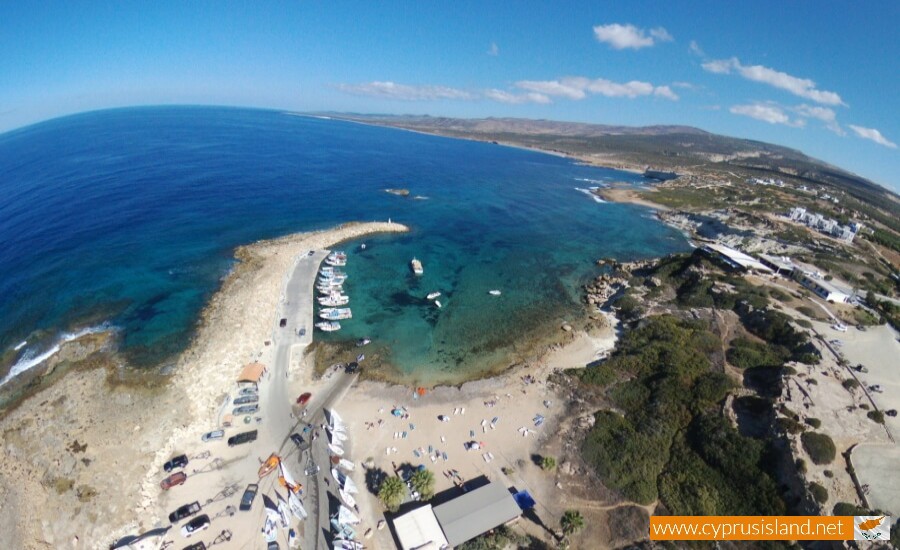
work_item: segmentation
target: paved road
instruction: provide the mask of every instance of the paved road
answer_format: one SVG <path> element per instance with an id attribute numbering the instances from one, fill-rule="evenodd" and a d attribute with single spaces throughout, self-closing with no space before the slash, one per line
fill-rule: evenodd
<path id="1" fill-rule="evenodd" d="M 313 397 L 307 408 L 306 417 L 294 417 L 293 412 L 301 412 L 294 405 L 297 396 L 288 394 L 288 376 L 290 372 L 292 355 L 302 353 L 304 348 L 313 341 L 314 321 L 315 278 L 320 264 L 327 255 L 328 251 L 315 251 L 313 255 L 300 257 L 287 283 L 281 311 L 277 317 L 273 336 L 274 360 L 271 369 L 271 383 L 262 387 L 260 395 L 265 421 L 260 439 L 271 448 L 280 450 L 290 470 L 304 486 L 304 505 L 310 517 L 301 525 L 301 548 L 329 548 L 325 535 L 329 532 L 329 490 L 336 496 L 333 481 L 327 487 L 323 481 L 330 478 L 330 469 L 327 432 L 317 427 L 319 436 L 310 449 L 314 462 L 321 468 L 317 475 L 306 477 L 303 472 L 306 465 L 306 455 L 301 456 L 289 439 L 291 432 L 300 432 L 307 423 L 320 427 L 325 421 L 324 409 L 329 409 L 338 402 L 357 379 L 357 375 L 333 374 L 332 383 Z M 287 319 L 286 326 L 282 328 L 278 324 L 281 318 Z M 301 328 L 306 328 L 304 336 L 298 335 Z"/>

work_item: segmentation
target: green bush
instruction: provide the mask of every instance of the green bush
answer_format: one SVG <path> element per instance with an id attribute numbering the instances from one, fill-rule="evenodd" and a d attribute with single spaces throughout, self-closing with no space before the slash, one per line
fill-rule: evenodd
<path id="1" fill-rule="evenodd" d="M 796 459 L 795 464 L 797 471 L 801 475 L 806 473 L 808 469 L 805 460 L 801 458 L 797 458 L 799 459 Z"/>
<path id="2" fill-rule="evenodd" d="M 822 423 L 820 419 L 810 417 L 810 418 L 805 419 L 806 424 L 807 424 L 813 428 L 816 429 L 820 428 Z"/>
<path id="3" fill-rule="evenodd" d="M 729 363 L 737 368 L 743 369 L 756 367 L 781 366 L 789 358 L 790 354 L 785 348 L 778 346 L 772 346 L 757 342 L 744 338 L 735 338 L 731 343 L 726 355 Z"/>
<path id="4" fill-rule="evenodd" d="M 862 516 L 871 515 L 869 510 L 852 503 L 842 502 L 837 502 L 833 508 L 833 515 L 838 516 Z"/>
<path id="5" fill-rule="evenodd" d="M 798 319 L 794 321 L 797 325 L 807 329 L 809 329 L 813 328 L 813 326 L 811 322 L 805 319 Z"/>
<path id="6" fill-rule="evenodd" d="M 528 542 L 526 537 L 519 535 L 504 525 L 468 541 L 456 547 L 459 550 L 505 550 L 510 547 L 515 548 L 521 548 Z"/>
<path id="7" fill-rule="evenodd" d="M 875 410 L 867 412 L 867 417 L 875 422 L 883 425 L 885 421 L 883 412 L 879 410 Z"/>
<path id="8" fill-rule="evenodd" d="M 412 488 L 420 494 L 422 500 L 427 501 L 431 499 L 434 495 L 435 478 L 432 472 L 427 469 L 415 471 L 409 479 Z"/>
<path id="9" fill-rule="evenodd" d="M 541 456 L 540 466 L 542 470 L 548 471 L 552 470 L 556 468 L 556 459 L 551 456 Z"/>
<path id="10" fill-rule="evenodd" d="M 400 478 L 395 476 L 388 476 L 381 484 L 378 491 L 378 496 L 385 507 L 392 512 L 396 512 L 402 503 L 407 490 L 406 486 Z"/>
<path id="11" fill-rule="evenodd" d="M 816 432 L 804 432 L 801 436 L 801 442 L 805 450 L 813 462 L 818 465 L 829 464 L 833 461 L 836 455 L 836 448 L 833 441 L 828 435 Z"/>
<path id="12" fill-rule="evenodd" d="M 842 383 L 842 385 L 845 389 L 850 390 L 858 387 L 859 385 L 858 381 L 854 378 L 848 378 L 850 379 L 845 379 Z"/>
<path id="13" fill-rule="evenodd" d="M 820 505 L 826 503 L 828 499 L 828 492 L 826 488 L 820 484 L 813 482 L 811 482 L 809 488 L 814 500 Z"/>

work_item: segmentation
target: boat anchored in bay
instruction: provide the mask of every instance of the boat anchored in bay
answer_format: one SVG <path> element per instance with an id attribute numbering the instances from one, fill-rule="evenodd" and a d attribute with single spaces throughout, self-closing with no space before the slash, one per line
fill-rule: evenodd
<path id="1" fill-rule="evenodd" d="M 416 275 L 422 275 L 424 271 L 422 263 L 417 258 L 413 258 L 410 263 L 412 271 Z"/>

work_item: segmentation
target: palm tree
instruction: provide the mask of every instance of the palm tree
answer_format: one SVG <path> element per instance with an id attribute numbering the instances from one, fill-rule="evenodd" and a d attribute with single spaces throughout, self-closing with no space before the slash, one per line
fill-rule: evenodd
<path id="1" fill-rule="evenodd" d="M 403 501 L 406 490 L 406 487 L 401 479 L 395 476 L 389 476 L 381 484 L 378 493 L 379 498 L 387 509 L 392 512 L 396 512 L 399 508 Z"/>
<path id="2" fill-rule="evenodd" d="M 429 470 L 425 469 L 415 471 L 410 478 L 411 487 L 420 494 L 422 500 L 430 500 L 434 495 L 434 491 L 435 481 L 433 473 Z"/>
<path id="3" fill-rule="evenodd" d="M 567 510 L 565 512 L 560 520 L 560 525 L 563 533 L 566 537 L 570 536 L 580 530 L 584 527 L 584 519 L 580 511 L 574 510 Z"/>
<path id="4" fill-rule="evenodd" d="M 556 461 L 554 457 L 550 456 L 544 456 L 541 458 L 541 462 L 540 466 L 543 470 L 547 471 L 552 470 L 556 467 Z"/>

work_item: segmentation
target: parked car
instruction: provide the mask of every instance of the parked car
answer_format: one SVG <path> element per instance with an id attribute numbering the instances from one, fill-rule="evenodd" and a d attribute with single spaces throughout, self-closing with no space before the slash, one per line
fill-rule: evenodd
<path id="1" fill-rule="evenodd" d="M 287 319 L 285 318 L 281 318 L 279 324 L 280 327 L 286 327 L 287 321 Z"/>
<path id="2" fill-rule="evenodd" d="M 256 403 L 251 405 L 245 405 L 234 408 L 232 412 L 234 416 L 235 415 L 252 414 L 259 410 L 259 407 Z"/>
<path id="3" fill-rule="evenodd" d="M 189 537 L 195 533 L 209 528 L 210 524 L 210 519 L 208 515 L 204 514 L 191 520 L 184 525 L 181 530 L 182 536 Z"/>
<path id="4" fill-rule="evenodd" d="M 253 431 L 244 432 L 231 437 L 227 440 L 228 446 L 234 446 L 245 443 L 251 442 L 256 440 L 258 434 L 257 430 L 251 430 Z"/>
<path id="5" fill-rule="evenodd" d="M 244 395 L 237 398 L 233 400 L 233 405 L 240 405 L 256 403 L 259 399 L 258 394 L 247 394 L 249 395 Z"/>
<path id="6" fill-rule="evenodd" d="M 208 432 L 201 437 L 202 441 L 205 442 L 222 439 L 224 436 L 224 430 L 213 430 L 215 431 Z"/>
<path id="7" fill-rule="evenodd" d="M 187 475 L 183 472 L 178 472 L 169 476 L 161 481 L 160 485 L 163 490 L 167 490 L 171 488 L 182 484 L 186 481 Z"/>
<path id="8" fill-rule="evenodd" d="M 185 547 L 183 550 L 207 550 L 207 549 L 206 545 L 202 542 L 198 542 Z"/>
<path id="9" fill-rule="evenodd" d="M 842 323 L 837 323 L 833 325 L 832 326 L 833 329 L 841 332 L 847 332 L 847 326 Z"/>
<path id="10" fill-rule="evenodd" d="M 898 413 L 899 412 L 895 409 L 890 409 L 885 412 L 886 415 L 890 417 L 897 417 Z"/>
<path id="11" fill-rule="evenodd" d="M 279 550 L 280 546 L 279 545 L 276 541 L 272 541 L 267 544 L 267 550 Z"/>
<path id="12" fill-rule="evenodd" d="M 303 337 L 306 333 L 306 329 L 307 328 L 303 327 L 299 330 L 299 336 Z"/>
<path id="13" fill-rule="evenodd" d="M 183 454 L 172 458 L 163 465 L 164 471 L 169 472 L 176 469 L 180 468 L 184 468 L 188 463 L 188 457 Z"/>
<path id="14" fill-rule="evenodd" d="M 258 395 L 258 388 L 255 384 L 250 386 L 244 387 L 239 390 L 238 395 Z"/>
<path id="15" fill-rule="evenodd" d="M 242 511 L 247 511 L 251 509 L 253 503 L 256 496 L 258 492 L 258 484 L 249 484 L 246 488 L 241 498 L 239 509 Z"/>
<path id="16" fill-rule="evenodd" d="M 310 257 L 314 255 L 314 251 L 312 250 L 311 249 L 308 253 L 308 257 L 309 255 Z"/>
<path id="17" fill-rule="evenodd" d="M 299 405 L 304 405 L 308 403 L 311 398 L 311 393 L 307 392 L 302 394 L 297 398 L 296 403 Z"/>
<path id="18" fill-rule="evenodd" d="M 179 521 L 195 514 L 201 510 L 201 506 L 198 501 L 192 503 L 183 505 L 168 515 L 170 523 L 175 523 Z"/>
<path id="19" fill-rule="evenodd" d="M 302 436 L 298 433 L 293 433 L 290 437 L 291 441 L 301 450 L 304 443 L 304 440 Z"/>

